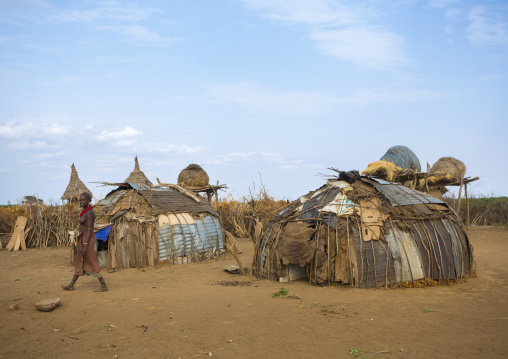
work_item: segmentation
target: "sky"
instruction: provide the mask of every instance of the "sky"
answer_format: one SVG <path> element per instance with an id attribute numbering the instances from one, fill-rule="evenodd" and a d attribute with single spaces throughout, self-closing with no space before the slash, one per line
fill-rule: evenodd
<path id="1" fill-rule="evenodd" d="M 506 138 L 508 133 L 508 3 L 504 0 L 355 0 L 288 0 L 84 1 L 0 0 L 0 204 L 14 203 L 24 195 L 35 195 L 47 202 L 60 200 L 69 180 L 73 162 L 81 179 L 99 200 L 114 188 L 100 186 L 97 182 L 123 182 L 134 168 L 134 156 L 138 156 L 141 169 L 152 182 L 176 183 L 179 172 L 192 162 L 201 165 L 208 173 L 212 184 L 226 184 L 231 195 L 241 196 L 263 185 L 274 197 L 292 200 L 323 185 L 330 168 L 363 171 L 370 162 L 379 160 L 390 146 L 407 145 L 419 158 L 423 169 L 447 155 L 465 162 L 468 176 L 481 178 L 469 187 L 470 195 L 508 195 L 505 179 L 508 175 Z"/>

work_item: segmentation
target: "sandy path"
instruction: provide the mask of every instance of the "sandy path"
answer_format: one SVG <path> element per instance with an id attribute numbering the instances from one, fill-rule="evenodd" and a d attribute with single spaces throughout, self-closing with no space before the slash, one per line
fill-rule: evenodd
<path id="1" fill-rule="evenodd" d="M 0 253 L 0 358 L 184 358 L 207 357 L 228 358 L 353 358 L 348 352 L 355 347 L 366 352 L 358 358 L 418 358 L 508 358 L 508 307 L 506 302 L 508 283 L 507 263 L 508 231 L 503 229 L 471 228 L 470 237 L 475 249 L 478 277 L 457 285 L 417 289 L 360 289 L 312 286 L 303 281 L 281 284 L 221 272 L 224 265 L 236 263 L 229 254 L 217 260 L 183 265 L 124 270 L 114 273 L 105 273 L 105 278 L 112 291 L 105 293 L 95 293 L 98 282 L 92 277 L 80 278 L 74 292 L 64 292 L 59 287 L 70 280 L 73 270 L 69 265 L 69 249 L 65 248 Z M 41 299 L 61 297 L 64 306 L 45 314 L 35 310 L 33 303 Z M 246 266 L 250 266 L 253 245 L 247 240 L 240 240 L 241 258 Z M 301 299 L 271 298 L 282 286 Z M 243 285 L 223 286 L 216 282 L 240 281 Z M 9 305 L 19 303 L 20 310 L 9 312 Z M 75 339 L 67 336 L 82 327 Z"/>

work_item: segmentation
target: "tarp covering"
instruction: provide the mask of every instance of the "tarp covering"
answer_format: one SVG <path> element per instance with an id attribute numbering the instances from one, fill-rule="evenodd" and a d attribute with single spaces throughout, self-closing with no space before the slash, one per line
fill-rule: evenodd
<path id="1" fill-rule="evenodd" d="M 421 172 L 421 167 L 420 162 L 416 155 L 407 146 L 394 146 L 388 149 L 388 151 L 379 159 L 381 160 L 394 163 L 394 164 L 403 169 L 411 169 L 417 172 Z"/>
<path id="2" fill-rule="evenodd" d="M 96 237 L 98 240 L 107 241 L 108 239 L 109 234 L 111 230 L 111 226 L 108 226 L 96 232 L 95 233 Z"/>

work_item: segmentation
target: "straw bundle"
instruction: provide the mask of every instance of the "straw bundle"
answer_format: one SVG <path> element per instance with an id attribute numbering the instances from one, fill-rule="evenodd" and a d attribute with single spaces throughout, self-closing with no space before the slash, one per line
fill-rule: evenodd
<path id="1" fill-rule="evenodd" d="M 178 177 L 178 184 L 182 185 L 199 187 L 202 186 L 207 186 L 209 183 L 209 177 L 207 173 L 202 169 L 202 167 L 196 164 L 191 164 L 181 172 Z"/>
<path id="2" fill-rule="evenodd" d="M 362 172 L 362 175 L 367 176 L 372 176 L 379 177 L 391 182 L 395 181 L 396 177 L 402 170 L 402 168 L 395 165 L 394 163 L 385 161 L 377 161 L 369 164 L 367 168 Z"/>
<path id="3" fill-rule="evenodd" d="M 427 183 L 431 184 L 435 184 L 444 181 L 454 181 L 452 180 L 460 181 L 464 176 L 466 172 L 466 168 L 465 164 L 461 161 L 455 158 L 451 157 L 442 157 L 431 167 L 430 172 L 444 173 L 438 175 L 434 175 L 427 178 Z"/>

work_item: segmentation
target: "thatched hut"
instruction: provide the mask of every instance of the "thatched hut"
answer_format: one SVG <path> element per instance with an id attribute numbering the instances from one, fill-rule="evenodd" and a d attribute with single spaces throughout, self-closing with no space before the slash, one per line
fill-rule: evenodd
<path id="1" fill-rule="evenodd" d="M 125 180 L 124 182 L 127 183 L 144 184 L 148 185 L 152 184 L 151 182 L 140 169 L 137 156 L 135 156 L 135 165 L 134 169 L 130 174 Z"/>
<path id="2" fill-rule="evenodd" d="M 460 221 L 447 204 L 427 194 L 413 190 L 402 185 L 362 176 L 355 172 L 338 172 L 339 176 L 331 179 L 323 186 L 291 203 L 269 223 L 262 238 L 257 242 L 253 262 L 253 274 L 259 278 L 284 281 L 306 278 L 313 284 L 340 284 L 366 288 L 398 285 L 419 286 L 446 283 L 465 277 L 474 272 L 474 263 L 471 245 Z"/>
<path id="3" fill-rule="evenodd" d="M 100 232 L 107 233 L 103 238 L 107 240 L 109 267 L 114 269 L 149 266 L 165 262 L 176 264 L 190 262 L 212 257 L 223 252 L 224 244 L 224 233 L 219 222 L 218 214 L 205 199 L 188 195 L 172 188 L 160 188 L 132 183 L 123 183 L 101 200 L 94 209 L 96 213 L 98 225 L 102 228 Z M 99 237 L 101 233 L 97 232 Z"/>
<path id="4" fill-rule="evenodd" d="M 80 179 L 76 170 L 76 169 L 73 163 L 71 166 L 71 175 L 69 183 L 64 193 L 61 198 L 62 200 L 66 200 L 69 202 L 79 201 L 79 197 L 81 193 L 86 192 L 93 194 Z"/>

